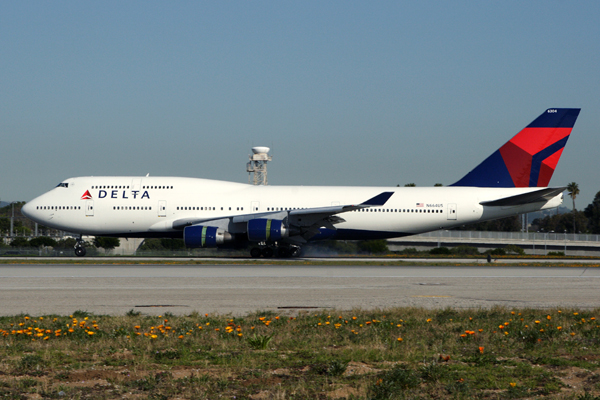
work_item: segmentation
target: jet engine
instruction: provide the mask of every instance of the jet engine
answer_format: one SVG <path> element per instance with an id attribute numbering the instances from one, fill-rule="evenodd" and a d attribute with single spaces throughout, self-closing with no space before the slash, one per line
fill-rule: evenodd
<path id="1" fill-rule="evenodd" d="M 248 222 L 247 227 L 248 239 L 253 242 L 276 241 L 289 236 L 289 230 L 284 224 L 282 220 L 262 219 L 253 219 Z"/>
<path id="2" fill-rule="evenodd" d="M 184 240 L 185 246 L 189 248 L 200 247 L 216 247 L 232 240 L 231 234 L 225 230 L 210 226 L 194 225 L 184 228 Z"/>

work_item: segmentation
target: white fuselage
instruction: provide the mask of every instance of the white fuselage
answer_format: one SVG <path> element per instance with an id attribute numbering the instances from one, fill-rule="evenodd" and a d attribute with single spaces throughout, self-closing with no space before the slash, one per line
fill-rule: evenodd
<path id="1" fill-rule="evenodd" d="M 470 223 L 556 207 L 562 203 L 562 193 L 548 201 L 509 207 L 483 207 L 480 202 L 526 193 L 540 188 L 416 187 L 326 187 L 304 186 L 260 186 L 204 179 L 173 177 L 79 177 L 65 180 L 59 186 L 27 203 L 22 210 L 25 215 L 38 223 L 53 228 L 86 235 L 106 235 L 126 237 L 180 237 L 183 231 L 173 228 L 173 222 L 184 219 L 210 220 L 239 215 L 338 205 L 357 205 L 383 192 L 395 192 L 384 205 L 337 214 L 345 221 L 335 224 L 341 239 L 357 239 L 379 237 L 395 237 L 454 227 Z"/>

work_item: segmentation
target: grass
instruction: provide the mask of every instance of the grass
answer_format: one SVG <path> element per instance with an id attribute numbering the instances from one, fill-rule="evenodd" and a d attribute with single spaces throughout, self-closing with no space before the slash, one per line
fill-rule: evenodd
<path id="1" fill-rule="evenodd" d="M 486 265 L 494 267 L 501 266 L 579 267 L 596 268 L 600 267 L 600 262 L 596 262 L 597 258 L 587 257 L 565 257 L 570 261 L 560 262 L 553 257 L 531 256 L 514 256 L 498 257 L 489 265 L 484 257 L 460 256 L 435 257 L 436 262 L 424 257 L 397 256 L 385 255 L 372 260 L 364 257 L 353 260 L 351 256 L 343 260 L 337 260 L 333 258 L 327 260 L 319 259 L 248 259 L 244 258 L 214 259 L 208 258 L 198 259 L 187 257 L 167 259 L 162 258 L 150 259 L 137 259 L 133 257 L 125 257 L 114 259 L 95 258 L 91 259 L 66 259 L 62 258 L 48 259 L 31 257 L 27 258 L 0 258 L 0 265 L 6 264 L 47 265 L 62 264 L 75 265 L 259 265 L 302 266 L 310 265 L 319 266 L 406 266 L 479 266 Z M 460 258 L 460 262 L 453 259 Z"/>
<path id="2" fill-rule="evenodd" d="M 149 316 L 133 312 L 123 316 L 105 316 L 76 311 L 70 316 L 49 315 L 0 317 L 0 398 L 14 399 L 39 398 L 97 399 L 116 398 L 166 399 L 225 398 L 248 399 L 409 399 L 474 398 L 497 399 L 540 398 L 600 399 L 600 323 L 600 310 L 563 310 L 511 309 L 497 307 L 490 309 L 456 310 L 452 309 L 430 310 L 418 308 L 315 312 L 286 315 L 260 311 L 237 318 L 225 315 Z"/>

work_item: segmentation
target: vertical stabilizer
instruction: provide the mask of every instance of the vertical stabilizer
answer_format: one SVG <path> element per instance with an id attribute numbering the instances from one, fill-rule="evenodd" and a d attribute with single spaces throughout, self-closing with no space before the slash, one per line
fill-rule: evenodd
<path id="1" fill-rule="evenodd" d="M 548 185 L 580 111 L 578 108 L 553 108 L 547 110 L 469 173 L 451 186 L 497 187 L 544 187 Z"/>

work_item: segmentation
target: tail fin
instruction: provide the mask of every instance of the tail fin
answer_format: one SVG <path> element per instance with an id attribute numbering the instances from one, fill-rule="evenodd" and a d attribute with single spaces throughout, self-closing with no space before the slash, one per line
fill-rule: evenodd
<path id="1" fill-rule="evenodd" d="M 559 109 L 553 108 L 546 111 L 470 172 L 452 186 L 495 187 L 546 187 L 550 180 L 580 111 L 578 108 L 569 108 Z"/>

